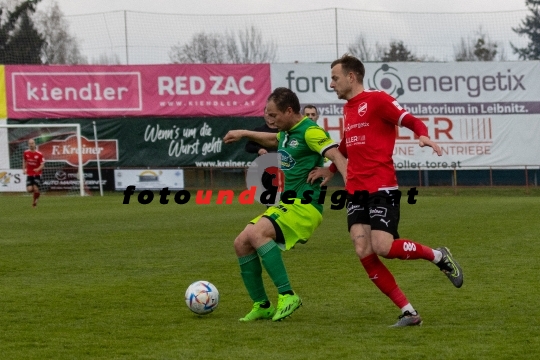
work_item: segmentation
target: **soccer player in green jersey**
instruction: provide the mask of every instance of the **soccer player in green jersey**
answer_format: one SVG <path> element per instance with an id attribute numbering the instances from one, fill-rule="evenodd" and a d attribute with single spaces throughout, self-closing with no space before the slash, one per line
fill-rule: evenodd
<path id="1" fill-rule="evenodd" d="M 281 159 L 281 169 L 285 176 L 284 193 L 296 193 L 294 198 L 283 197 L 278 205 L 270 207 L 261 215 L 252 220 L 236 238 L 234 244 L 240 267 L 242 279 L 254 304 L 252 310 L 239 321 L 246 321 L 269 319 L 279 321 L 291 315 L 302 303 L 301 298 L 293 291 L 280 251 L 290 249 L 297 243 L 305 243 L 322 221 L 323 206 L 318 201 L 321 180 L 311 183 L 307 182 L 309 172 L 316 167 L 323 166 L 324 156 L 333 161 L 342 175 L 346 180 L 346 160 L 337 148 L 337 144 L 329 137 L 328 133 L 311 120 L 300 113 L 300 103 L 295 93 L 288 88 L 276 88 L 268 98 L 267 109 L 271 121 L 279 130 L 278 134 L 256 132 L 245 130 L 233 130 L 228 132 L 224 138 L 225 143 L 235 142 L 245 137 L 264 146 L 277 146 Z M 272 305 L 267 296 L 262 277 L 262 266 L 267 271 L 279 293 L 276 308 Z"/>

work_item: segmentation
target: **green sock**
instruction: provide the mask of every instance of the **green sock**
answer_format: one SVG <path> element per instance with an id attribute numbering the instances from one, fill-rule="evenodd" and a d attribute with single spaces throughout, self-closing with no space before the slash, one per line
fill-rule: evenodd
<path id="1" fill-rule="evenodd" d="M 281 251 L 275 242 L 272 239 L 271 241 L 262 246 L 257 249 L 257 252 L 261 258 L 264 267 L 277 288 L 280 294 L 292 290 L 286 269 L 283 262 Z"/>
<path id="2" fill-rule="evenodd" d="M 249 295 L 254 302 L 269 301 L 264 287 L 262 276 L 262 269 L 260 261 L 257 253 L 253 253 L 239 258 L 238 259 L 241 271 L 241 275 L 245 286 L 247 290 Z"/>

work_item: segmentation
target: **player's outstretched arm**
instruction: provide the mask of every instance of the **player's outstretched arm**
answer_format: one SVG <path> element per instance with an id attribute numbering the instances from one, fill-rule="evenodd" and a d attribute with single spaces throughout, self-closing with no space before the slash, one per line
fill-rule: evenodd
<path id="1" fill-rule="evenodd" d="M 432 148 L 436 152 L 438 156 L 442 156 L 442 152 L 441 149 L 438 144 L 433 141 L 426 136 L 420 136 L 419 139 L 419 146 L 421 147 L 428 146 Z"/>
<path id="2" fill-rule="evenodd" d="M 226 144 L 235 142 L 240 140 L 245 137 L 249 139 L 258 143 L 264 147 L 277 147 L 278 144 L 276 136 L 276 133 L 260 132 L 245 130 L 230 130 L 225 136 L 223 140 Z"/>

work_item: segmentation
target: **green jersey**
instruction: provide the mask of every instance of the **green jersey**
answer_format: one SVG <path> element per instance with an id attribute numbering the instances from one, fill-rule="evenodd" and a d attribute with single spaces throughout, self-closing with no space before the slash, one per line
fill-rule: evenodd
<path id="1" fill-rule="evenodd" d="M 318 211 L 322 213 L 323 206 L 318 203 L 321 179 L 319 179 L 312 184 L 307 183 L 307 178 L 310 171 L 316 167 L 322 167 L 324 162 L 324 154 L 328 149 L 339 146 L 329 137 L 329 134 L 308 117 L 304 117 L 301 121 L 288 131 L 282 131 L 277 134 L 278 146 L 278 152 L 281 156 L 281 168 L 285 177 L 284 191 L 292 190 L 296 192 L 296 197 L 302 199 L 307 197 L 303 194 L 307 191 L 312 200 L 311 204 L 316 207 Z"/>

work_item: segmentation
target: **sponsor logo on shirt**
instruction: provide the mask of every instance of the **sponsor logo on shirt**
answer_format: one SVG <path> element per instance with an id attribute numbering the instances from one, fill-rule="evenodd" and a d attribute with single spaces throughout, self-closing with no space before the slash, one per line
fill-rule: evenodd
<path id="1" fill-rule="evenodd" d="M 294 139 L 290 141 L 289 144 L 290 147 L 294 148 L 298 147 L 299 144 L 297 140 L 295 139 Z"/>
<path id="2" fill-rule="evenodd" d="M 364 116 L 367 111 L 368 106 L 366 102 L 362 102 L 364 103 L 359 104 L 358 109 L 358 115 L 362 117 L 363 116 Z"/>
<path id="3" fill-rule="evenodd" d="M 358 128 L 369 127 L 370 124 L 367 122 L 361 122 L 363 123 L 359 123 L 347 125 L 348 126 L 344 129 L 347 131 L 350 131 L 351 129 Z"/>
<path id="4" fill-rule="evenodd" d="M 292 169 L 295 165 L 296 161 L 289 153 L 282 149 L 280 149 L 278 154 L 281 154 L 281 169 L 284 170 L 288 170 Z"/>
<path id="5" fill-rule="evenodd" d="M 320 140 L 316 143 L 321 146 L 327 143 L 333 142 L 333 140 L 329 138 L 325 138 Z"/>
<path id="6" fill-rule="evenodd" d="M 346 145 L 348 146 L 361 145 L 365 144 L 366 135 L 362 135 L 360 136 L 351 136 L 346 138 Z"/>

